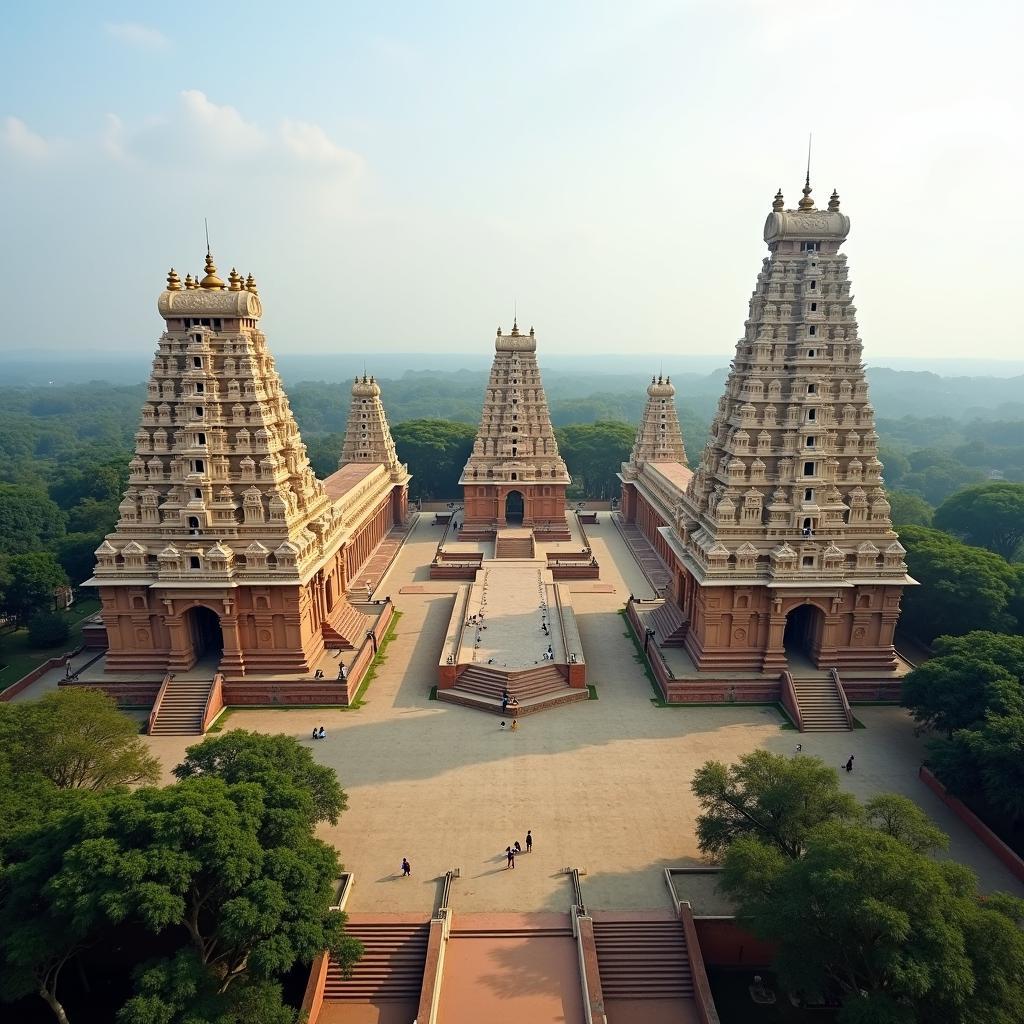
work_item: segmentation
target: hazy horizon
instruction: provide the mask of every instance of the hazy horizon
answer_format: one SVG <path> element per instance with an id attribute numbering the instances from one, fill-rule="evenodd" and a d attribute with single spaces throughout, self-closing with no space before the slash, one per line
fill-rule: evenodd
<path id="1" fill-rule="evenodd" d="M 301 338 L 302 352 L 328 354 L 353 338 L 348 355 L 482 350 L 513 315 L 536 327 L 543 359 L 642 351 L 653 359 L 733 353 L 762 257 L 762 225 L 778 186 L 794 206 L 803 180 L 808 131 L 815 132 L 811 176 L 820 205 L 835 186 L 853 223 L 847 251 L 867 363 L 886 366 L 899 359 L 1014 359 L 1020 351 L 1017 251 L 1024 211 L 1014 200 L 1024 165 L 1017 41 L 1024 26 L 1022 9 L 993 2 L 809 5 L 786 0 L 644 0 L 635 4 L 525 2 L 510 10 L 457 2 L 365 8 L 314 2 L 288 11 L 258 0 L 236 14 L 172 16 L 164 4 L 119 2 L 82 6 L 43 1 L 7 11 L 7 59 L 0 71 L 0 167 L 9 191 L 0 274 L 8 295 L 0 352 L 151 353 L 160 326 L 154 305 L 168 269 L 201 272 L 206 216 L 218 267 L 255 273 L 265 308 L 264 328 L 278 356 Z"/>

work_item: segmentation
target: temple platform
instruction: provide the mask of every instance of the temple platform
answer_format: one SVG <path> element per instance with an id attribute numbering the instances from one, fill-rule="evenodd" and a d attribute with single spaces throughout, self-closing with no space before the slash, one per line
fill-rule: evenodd
<path id="1" fill-rule="evenodd" d="M 555 582 L 545 557 L 504 557 L 482 559 L 473 583 L 458 588 L 439 664 L 438 699 L 516 717 L 571 701 L 587 699 L 586 666 L 568 586 Z M 524 550 L 534 543 L 528 532 L 505 537 L 505 552 Z M 505 705 L 502 698 L 506 693 L 517 702 Z"/>

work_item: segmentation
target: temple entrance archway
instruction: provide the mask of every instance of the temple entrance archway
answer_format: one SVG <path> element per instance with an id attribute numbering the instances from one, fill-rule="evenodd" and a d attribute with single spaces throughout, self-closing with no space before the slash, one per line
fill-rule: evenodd
<path id="1" fill-rule="evenodd" d="M 510 525 L 518 525 L 523 522 L 525 505 L 523 493 L 513 490 L 507 494 L 505 502 L 505 521 Z"/>
<path id="2" fill-rule="evenodd" d="M 224 647 L 223 634 L 219 616 L 212 610 L 204 606 L 197 606 L 186 612 L 186 620 L 196 662 L 205 657 L 220 659 Z"/>
<path id="3" fill-rule="evenodd" d="M 793 608 L 787 615 L 784 637 L 784 646 L 787 658 L 791 666 L 796 662 L 803 660 L 810 661 L 816 668 L 821 646 L 822 634 L 824 623 L 824 613 L 815 605 L 807 603 Z"/>

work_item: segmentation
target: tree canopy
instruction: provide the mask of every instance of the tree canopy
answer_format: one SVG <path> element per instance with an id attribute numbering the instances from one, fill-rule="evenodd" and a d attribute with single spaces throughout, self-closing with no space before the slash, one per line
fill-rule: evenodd
<path id="1" fill-rule="evenodd" d="M 477 428 L 470 424 L 437 419 L 415 419 L 392 426 L 392 435 L 401 458 L 408 466 L 413 478 L 410 484 L 410 496 L 415 499 L 452 498 L 460 494 L 458 480 L 471 452 Z"/>
<path id="2" fill-rule="evenodd" d="M 604 500 L 618 496 L 621 486 L 617 478 L 622 462 L 628 459 L 636 433 L 635 425 L 620 421 L 601 421 L 587 424 L 579 423 L 557 428 L 555 433 L 560 453 L 570 472 L 576 493 L 589 498 Z"/>
<path id="3" fill-rule="evenodd" d="M 1009 560 L 1016 556 L 1024 539 L 1024 483 L 997 481 L 966 487 L 947 498 L 935 511 L 934 522 L 937 527 L 957 535 L 968 543 L 984 547 Z"/>
<path id="4" fill-rule="evenodd" d="M 907 561 L 910 573 L 921 585 L 904 591 L 901 627 L 926 643 L 940 635 L 964 633 L 976 630 L 1012 631 L 1017 625 L 1010 611 L 1018 583 L 1015 571 L 1002 557 L 986 549 L 967 545 L 940 530 L 910 525 L 901 529 L 900 538 L 907 550 Z"/>
<path id="5" fill-rule="evenodd" d="M 8 556 L 0 566 L 0 583 L 3 593 L 3 609 L 19 623 L 23 623 L 35 613 L 53 608 L 55 589 L 67 583 L 67 576 L 54 556 L 49 551 L 33 551 L 28 553 Z"/>
<path id="6" fill-rule="evenodd" d="M 856 799 L 840 790 L 837 773 L 816 758 L 801 755 L 790 758 L 759 749 L 741 757 L 737 763 L 729 766 L 717 761 L 706 762 L 695 774 L 691 787 L 700 805 L 696 828 L 699 849 L 706 854 L 722 855 L 739 837 L 751 836 L 776 849 L 785 857 L 799 857 L 810 830 L 822 822 L 855 818 L 859 812 Z"/>

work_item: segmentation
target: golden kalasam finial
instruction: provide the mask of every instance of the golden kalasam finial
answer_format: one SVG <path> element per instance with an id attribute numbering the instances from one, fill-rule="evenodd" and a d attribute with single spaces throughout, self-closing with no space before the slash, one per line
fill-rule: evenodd
<path id="1" fill-rule="evenodd" d="M 182 288 L 180 278 L 174 268 L 172 267 L 167 276 L 167 290 L 172 291 L 181 290 Z"/>
<path id="2" fill-rule="evenodd" d="M 251 273 L 246 276 L 245 289 L 255 295 L 258 293 L 254 277 Z"/>
<path id="3" fill-rule="evenodd" d="M 773 212 L 782 212 L 784 208 L 784 199 L 782 190 L 780 186 L 775 196 L 772 205 Z"/>
<path id="4" fill-rule="evenodd" d="M 191 273 L 187 273 L 184 283 L 185 290 L 194 290 L 196 286 Z"/>
<path id="5" fill-rule="evenodd" d="M 530 329 L 529 333 L 531 337 L 535 337 L 535 331 L 533 326 L 531 326 Z"/>
<path id="6" fill-rule="evenodd" d="M 834 189 L 829 201 L 828 208 L 830 212 L 837 212 L 840 207 L 840 198 L 838 192 Z"/>
<path id="7" fill-rule="evenodd" d="M 234 292 L 242 291 L 242 279 L 233 266 L 228 276 L 229 285 L 228 290 Z"/>
<path id="8" fill-rule="evenodd" d="M 222 290 L 226 288 L 225 282 L 217 276 L 217 269 L 214 263 L 212 255 L 208 252 L 205 259 L 205 275 L 199 283 L 200 288 L 208 290 Z"/>

